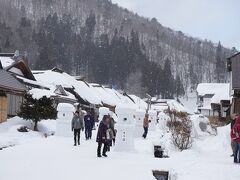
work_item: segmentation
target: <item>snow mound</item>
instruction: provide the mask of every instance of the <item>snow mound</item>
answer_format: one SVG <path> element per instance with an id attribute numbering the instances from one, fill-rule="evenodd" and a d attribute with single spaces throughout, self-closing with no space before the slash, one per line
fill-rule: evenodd
<path id="1" fill-rule="evenodd" d="M 215 129 L 211 126 L 208 118 L 204 116 L 200 115 L 194 115 L 190 116 L 190 118 L 193 124 L 193 135 L 195 138 L 199 138 L 203 136 L 215 135 L 217 134 L 217 130 Z"/>

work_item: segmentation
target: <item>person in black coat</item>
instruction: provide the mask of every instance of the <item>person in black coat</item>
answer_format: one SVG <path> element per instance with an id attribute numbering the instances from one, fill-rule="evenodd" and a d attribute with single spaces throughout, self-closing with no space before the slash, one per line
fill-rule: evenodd
<path id="1" fill-rule="evenodd" d="M 109 117 L 106 115 L 105 114 L 101 122 L 100 123 L 97 134 L 97 138 L 96 140 L 98 144 L 97 152 L 97 156 L 99 157 L 105 156 L 103 157 L 107 157 L 107 155 L 106 154 L 108 145 L 107 144 L 107 132 L 109 120 Z M 101 155 L 101 151 L 102 145 L 104 145 L 102 153 L 102 156 Z"/>
<path id="2" fill-rule="evenodd" d="M 84 118 L 85 128 L 85 134 L 86 140 L 91 139 L 92 137 L 92 131 L 94 124 L 94 120 L 93 116 L 89 113 L 91 112 L 87 112 L 87 114 Z"/>

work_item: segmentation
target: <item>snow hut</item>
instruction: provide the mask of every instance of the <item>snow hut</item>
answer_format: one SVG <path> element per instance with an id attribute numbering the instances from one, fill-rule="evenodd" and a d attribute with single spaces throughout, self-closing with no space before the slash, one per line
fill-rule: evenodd
<path id="1" fill-rule="evenodd" d="M 74 106 L 72 104 L 64 103 L 60 103 L 59 105 L 58 103 L 57 110 L 58 112 L 57 117 L 56 134 L 56 135 L 61 136 L 68 137 L 72 136 L 71 127 L 71 121 L 73 117 L 75 110 Z"/>

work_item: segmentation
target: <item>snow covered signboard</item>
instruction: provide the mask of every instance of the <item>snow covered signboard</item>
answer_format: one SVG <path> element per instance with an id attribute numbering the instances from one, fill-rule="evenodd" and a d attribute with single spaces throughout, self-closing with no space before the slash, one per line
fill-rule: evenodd
<path id="1" fill-rule="evenodd" d="M 58 113 L 57 115 L 58 119 L 57 117 L 56 131 L 56 135 L 59 136 L 69 137 L 72 136 L 71 127 L 71 121 L 73 117 L 73 114 L 75 110 L 74 106 L 71 104 L 64 103 L 60 103 L 57 108 Z"/>

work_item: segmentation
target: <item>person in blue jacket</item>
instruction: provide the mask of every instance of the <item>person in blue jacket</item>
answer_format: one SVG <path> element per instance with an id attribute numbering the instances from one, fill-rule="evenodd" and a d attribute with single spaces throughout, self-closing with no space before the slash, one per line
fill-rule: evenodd
<path id="1" fill-rule="evenodd" d="M 87 115 L 84 116 L 85 130 L 85 134 L 86 140 L 88 140 L 92 138 L 92 131 L 94 124 L 94 119 L 92 115 L 91 115 L 89 111 L 88 110 Z"/>

